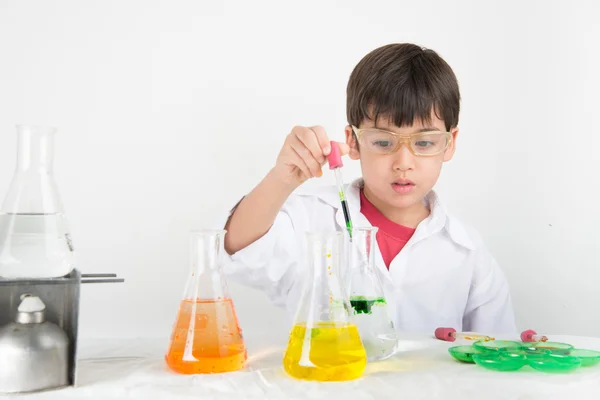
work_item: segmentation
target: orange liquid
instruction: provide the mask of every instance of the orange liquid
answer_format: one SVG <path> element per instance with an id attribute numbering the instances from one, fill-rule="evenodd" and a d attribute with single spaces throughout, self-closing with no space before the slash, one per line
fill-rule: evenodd
<path id="1" fill-rule="evenodd" d="M 169 349 L 165 357 L 168 366 L 174 371 L 184 374 L 213 373 L 236 371 L 244 367 L 247 357 L 247 353 L 231 298 L 221 300 L 182 300 L 171 338 Z M 195 315 L 192 317 L 194 302 L 196 306 Z M 186 355 L 186 344 L 189 348 Z M 193 329 L 189 329 L 193 322 Z"/>

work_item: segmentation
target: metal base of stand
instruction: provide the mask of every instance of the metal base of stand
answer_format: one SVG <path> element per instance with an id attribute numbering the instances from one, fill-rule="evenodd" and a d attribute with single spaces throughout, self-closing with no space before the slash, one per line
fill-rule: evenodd
<path id="1" fill-rule="evenodd" d="M 105 283 L 124 282 L 124 279 L 116 278 L 116 274 L 82 274 L 75 268 L 69 275 L 60 278 L 28 279 L 0 279 L 0 326 L 14 321 L 22 295 L 27 293 L 37 296 L 43 301 L 46 307 L 45 313 L 47 321 L 55 323 L 66 333 L 70 341 L 69 354 L 69 381 L 70 385 L 76 386 L 76 375 L 80 289 L 81 283 Z"/>

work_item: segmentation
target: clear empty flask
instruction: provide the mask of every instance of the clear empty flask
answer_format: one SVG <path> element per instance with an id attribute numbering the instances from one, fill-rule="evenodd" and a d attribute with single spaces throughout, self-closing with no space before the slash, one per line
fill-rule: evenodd
<path id="1" fill-rule="evenodd" d="M 69 274 L 74 267 L 74 254 L 67 221 L 64 214 L 57 187 L 53 177 L 53 159 L 55 128 L 36 126 L 18 125 L 17 129 L 18 137 L 18 150 L 16 170 L 8 192 L 0 210 L 0 278 L 48 278 L 59 277 Z"/>
<path id="2" fill-rule="evenodd" d="M 340 253 L 342 236 L 341 232 L 324 234 L 307 234 L 308 265 L 306 269 L 307 281 L 299 303 L 294 326 L 291 331 L 288 345 L 283 360 L 284 368 L 288 374 L 299 379 L 323 381 L 343 381 L 355 379 L 362 375 L 366 366 L 366 354 L 357 328 L 352 319 L 352 314 L 346 291 L 340 279 Z"/>
<path id="3" fill-rule="evenodd" d="M 190 233 L 191 267 L 184 294 L 173 329 L 168 350 L 165 358 L 169 367 L 176 372 L 186 374 L 229 372 L 244 368 L 247 357 L 247 352 L 232 300 L 222 270 L 221 255 L 223 251 L 225 231 L 200 231 Z"/>
<path id="4" fill-rule="evenodd" d="M 382 285 L 375 269 L 374 250 L 377 245 L 376 236 L 378 228 L 374 227 L 364 228 L 357 227 L 352 230 L 352 241 L 349 245 L 350 249 L 349 294 L 350 301 L 354 314 L 354 319 L 358 327 L 369 361 L 381 360 L 389 357 L 394 354 L 397 346 L 397 337 L 395 328 L 390 315 L 388 305 L 384 296 Z"/>

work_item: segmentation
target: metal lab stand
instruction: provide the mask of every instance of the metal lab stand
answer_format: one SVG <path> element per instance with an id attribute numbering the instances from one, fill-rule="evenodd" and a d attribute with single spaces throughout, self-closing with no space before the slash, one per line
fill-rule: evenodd
<path id="1" fill-rule="evenodd" d="M 27 293 L 37 296 L 43 301 L 46 307 L 45 312 L 46 320 L 56 324 L 66 333 L 70 341 L 69 350 L 69 382 L 71 386 L 76 386 L 76 375 L 80 289 L 81 283 L 111 283 L 124 282 L 124 279 L 117 278 L 115 274 L 82 274 L 75 268 L 69 275 L 59 278 L 31 279 L 0 279 L 0 327 L 14 321 L 21 300 L 20 296 Z"/>

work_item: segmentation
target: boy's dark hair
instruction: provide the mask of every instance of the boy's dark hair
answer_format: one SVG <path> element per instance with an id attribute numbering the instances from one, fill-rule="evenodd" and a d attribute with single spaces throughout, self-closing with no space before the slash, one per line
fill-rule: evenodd
<path id="1" fill-rule="evenodd" d="M 460 95 L 457 79 L 451 68 L 436 52 L 408 43 L 384 45 L 370 52 L 355 67 L 350 77 L 347 88 L 347 117 L 349 124 L 358 126 L 365 120 L 371 120 L 377 123 L 379 117 L 389 117 L 394 125 L 399 127 L 412 125 L 415 120 L 430 124 L 432 109 L 439 119 L 443 120 L 448 131 L 458 125 L 460 105 Z"/>

